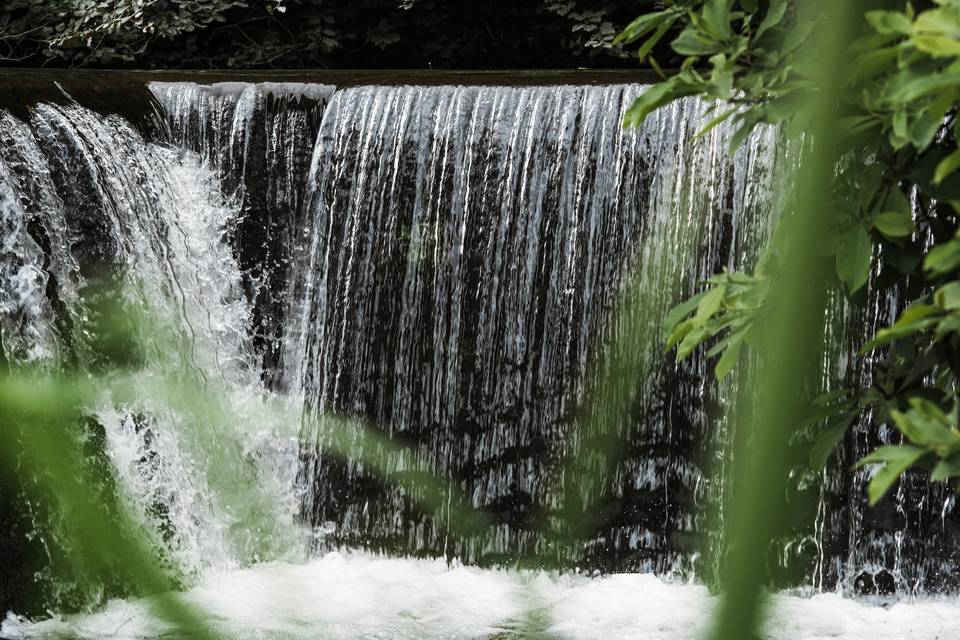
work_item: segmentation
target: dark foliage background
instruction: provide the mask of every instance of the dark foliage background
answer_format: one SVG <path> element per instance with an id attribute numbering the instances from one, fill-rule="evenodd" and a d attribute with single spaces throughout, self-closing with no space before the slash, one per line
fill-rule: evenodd
<path id="1" fill-rule="evenodd" d="M 0 66 L 184 68 L 486 68 L 636 67 L 636 58 L 612 42 L 617 32 L 638 14 L 654 8 L 654 0 L 487 0 L 476 2 L 460 0 L 116 0 L 5 0 L 0 3 Z"/>

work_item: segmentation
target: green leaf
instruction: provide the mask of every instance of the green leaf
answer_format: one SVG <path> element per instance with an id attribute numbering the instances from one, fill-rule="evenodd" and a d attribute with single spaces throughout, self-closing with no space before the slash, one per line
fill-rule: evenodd
<path id="1" fill-rule="evenodd" d="M 687 335 L 697 327 L 697 324 L 691 318 L 676 325 L 667 337 L 665 345 L 665 351 L 668 351 L 678 344 L 681 340 L 685 339 Z"/>
<path id="2" fill-rule="evenodd" d="M 875 215 L 872 221 L 874 227 L 887 237 L 896 239 L 911 235 L 915 229 L 912 217 L 912 210 L 911 203 L 899 188 L 894 187 L 888 191 L 887 195 L 880 208 L 880 212 Z"/>
<path id="3" fill-rule="evenodd" d="M 713 118 L 697 132 L 695 134 L 693 138 L 695 140 L 701 137 L 720 124 L 732 115 L 737 112 L 738 108 L 734 107 Z"/>
<path id="4" fill-rule="evenodd" d="M 911 41 L 918 49 L 935 57 L 944 57 L 960 55 L 960 12 L 953 7 L 925 11 L 918 16 L 912 26 L 911 35 Z"/>
<path id="5" fill-rule="evenodd" d="M 954 88 L 960 84 L 960 71 L 941 72 L 921 74 L 909 69 L 895 74 L 887 81 L 882 98 L 886 103 L 905 105 L 932 93 Z"/>
<path id="6" fill-rule="evenodd" d="M 664 23 L 671 24 L 677 17 L 678 13 L 668 10 L 657 12 L 642 15 L 629 24 L 614 40 L 614 44 L 621 43 L 629 43 L 634 41 L 652 31 L 661 27 Z"/>
<path id="7" fill-rule="evenodd" d="M 624 116 L 624 126 L 639 126 L 651 112 L 677 99 L 701 92 L 705 87 L 705 83 L 696 79 L 691 73 L 673 75 L 667 80 L 648 87 L 633 103 Z"/>
<path id="8" fill-rule="evenodd" d="M 725 54 L 720 53 L 713 56 L 709 59 L 712 65 L 709 95 L 715 99 L 724 100 L 728 99 L 733 88 L 733 78 L 732 65 L 728 63 Z"/>
<path id="9" fill-rule="evenodd" d="M 680 55 L 691 56 L 711 55 L 720 52 L 723 48 L 721 44 L 713 38 L 703 32 L 698 30 L 692 25 L 688 25 L 671 43 L 671 47 Z"/>
<path id="10" fill-rule="evenodd" d="M 729 336 L 726 341 L 726 347 L 715 365 L 714 372 L 715 378 L 719 381 L 723 380 L 736 364 L 739 359 L 745 337 L 752 328 L 752 323 L 751 323 Z"/>
<path id="11" fill-rule="evenodd" d="M 960 266 L 960 241 L 954 239 L 942 244 L 935 246 L 928 252 L 924 262 L 924 269 L 932 275 L 941 275 L 952 271 Z"/>
<path id="12" fill-rule="evenodd" d="M 768 30 L 781 22 L 785 14 L 787 7 L 787 0 L 770 0 L 769 7 L 763 20 L 758 27 L 754 35 L 755 38 L 759 38 Z"/>
<path id="13" fill-rule="evenodd" d="M 811 468 L 817 471 L 821 470 L 825 465 L 836 446 L 842 439 L 848 428 L 850 423 L 850 418 L 844 415 L 844 418 L 831 424 L 828 427 L 818 434 L 810 450 L 809 459 Z"/>
<path id="14" fill-rule="evenodd" d="M 934 335 L 938 341 L 948 335 L 960 332 L 960 317 L 953 315 L 943 318 L 936 327 Z"/>
<path id="15" fill-rule="evenodd" d="M 951 91 L 945 91 L 939 96 L 926 108 L 921 110 L 910 127 L 909 136 L 911 141 L 919 151 L 925 150 L 933 141 L 944 121 L 946 114 L 954 106 L 958 93 L 956 89 Z"/>
<path id="16" fill-rule="evenodd" d="M 901 109 L 895 112 L 892 119 L 892 131 L 894 135 L 903 140 L 907 138 L 909 132 L 908 127 L 907 112 Z"/>
<path id="17" fill-rule="evenodd" d="M 673 332 L 679 323 L 697 308 L 701 300 L 705 295 L 707 291 L 703 291 L 674 306 L 667 314 L 664 320 L 664 332 L 668 335 Z"/>
<path id="18" fill-rule="evenodd" d="M 703 25 L 708 28 L 710 34 L 719 39 L 723 40 L 729 38 L 732 34 L 729 23 L 730 19 L 730 0 L 707 0 L 702 11 Z"/>
<path id="19" fill-rule="evenodd" d="M 860 206 L 865 209 L 869 208 L 874 196 L 882 184 L 883 178 L 883 171 L 879 165 L 875 164 L 870 164 L 858 170 L 859 186 Z"/>
<path id="20" fill-rule="evenodd" d="M 960 454 L 955 454 L 947 458 L 939 461 L 931 473 L 931 481 L 935 482 L 944 481 L 952 477 L 960 475 Z"/>
<path id="21" fill-rule="evenodd" d="M 781 55 L 785 56 L 791 53 L 805 43 L 813 32 L 818 23 L 816 20 L 807 20 L 802 22 L 798 22 L 794 27 L 788 31 L 781 48 Z"/>
<path id="22" fill-rule="evenodd" d="M 669 19 L 661 23 L 654 33 L 648 38 L 638 50 L 637 55 L 639 61 L 642 62 L 647 56 L 653 48 L 662 38 L 676 20 L 676 16 L 671 16 Z"/>
<path id="23" fill-rule="evenodd" d="M 874 337 L 861 348 L 860 353 L 865 353 L 876 347 L 913 334 L 933 326 L 939 320 L 934 317 L 940 313 L 940 309 L 934 305 L 916 304 L 905 310 L 892 326 L 879 330 Z"/>
<path id="24" fill-rule="evenodd" d="M 866 230 L 860 225 L 856 225 L 842 236 L 841 242 L 836 257 L 836 271 L 839 278 L 846 286 L 848 292 L 852 294 L 859 290 L 868 280 L 872 261 L 872 244 Z"/>
<path id="25" fill-rule="evenodd" d="M 694 318 L 696 322 L 703 323 L 717 312 L 721 308 L 726 290 L 726 286 L 720 285 L 708 290 L 700 301 Z"/>
<path id="26" fill-rule="evenodd" d="M 889 412 L 898 430 L 913 443 L 929 447 L 953 447 L 960 444 L 960 435 L 952 427 L 954 422 L 933 403 L 923 398 L 913 397 L 909 399 L 910 409 L 905 412 L 894 410 Z"/>
<path id="27" fill-rule="evenodd" d="M 678 362 L 689 356 L 697 346 L 710 335 L 708 327 L 702 326 L 698 326 L 689 331 L 684 337 L 677 348 L 677 354 L 676 358 Z"/>
<path id="28" fill-rule="evenodd" d="M 910 236 L 915 230 L 914 224 L 910 212 L 887 211 L 876 215 L 873 219 L 873 226 L 885 236 L 889 238 L 900 238 Z"/>
<path id="29" fill-rule="evenodd" d="M 767 104 L 764 112 L 768 122 L 776 124 L 794 117 L 810 102 L 811 95 L 809 91 L 801 90 L 797 90 L 772 98 Z"/>
<path id="30" fill-rule="evenodd" d="M 935 57 L 943 57 L 956 56 L 960 55 L 960 42 L 951 38 L 940 36 L 919 35 L 911 38 L 914 45 L 920 50 L 930 54 Z"/>
<path id="31" fill-rule="evenodd" d="M 891 34 L 906 35 L 910 33 L 913 26 L 912 22 L 906 14 L 896 11 L 876 10 L 874 11 L 869 11 L 865 14 L 867 21 L 877 33 L 884 34 Z"/>
<path id="32" fill-rule="evenodd" d="M 912 206 L 909 200 L 900 188 L 894 187 L 889 190 L 886 195 L 883 206 L 884 210 L 900 212 L 910 214 L 912 210 Z"/>
<path id="33" fill-rule="evenodd" d="M 897 58 L 898 50 L 894 47 L 884 47 L 877 49 L 871 50 L 856 57 L 853 61 L 853 69 L 850 75 L 850 80 L 851 84 L 863 82 L 876 76 L 885 70 L 893 66 Z"/>
<path id="34" fill-rule="evenodd" d="M 939 288 L 934 292 L 933 297 L 934 303 L 942 309 L 948 311 L 960 309 L 960 282 L 953 281 Z"/>
<path id="35" fill-rule="evenodd" d="M 947 156 L 937 164 L 934 174 L 933 181 L 935 185 L 940 185 L 944 179 L 958 169 L 960 169 L 960 149 L 957 149 Z"/>
<path id="36" fill-rule="evenodd" d="M 882 446 L 858 462 L 855 466 L 859 467 L 873 463 L 886 463 L 873 476 L 868 487 L 869 504 L 874 505 L 881 499 L 904 472 L 921 458 L 929 452 L 925 448 L 907 445 L 901 446 Z"/>
<path id="37" fill-rule="evenodd" d="M 732 155 L 740 148 L 763 118 L 765 113 L 763 107 L 752 107 L 748 111 L 740 113 L 735 120 L 741 125 L 731 137 L 728 147 L 728 153 Z"/>

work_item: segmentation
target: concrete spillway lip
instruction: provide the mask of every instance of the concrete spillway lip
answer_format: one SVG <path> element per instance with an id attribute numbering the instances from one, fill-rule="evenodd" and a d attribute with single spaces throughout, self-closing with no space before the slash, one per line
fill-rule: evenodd
<path id="1" fill-rule="evenodd" d="M 227 82 L 291 82 L 333 85 L 339 88 L 370 85 L 398 86 L 402 85 L 431 86 L 453 85 L 500 86 L 607 85 L 633 83 L 648 84 L 660 78 L 650 70 L 569 69 L 557 70 L 342 70 L 315 69 L 295 70 L 87 70 L 15 68 L 0 68 L 0 109 L 6 109 L 23 118 L 37 102 L 62 102 L 68 95 L 81 104 L 103 114 L 116 113 L 133 122 L 138 122 L 153 111 L 153 99 L 147 87 L 150 82 L 193 82 L 203 84 Z"/>

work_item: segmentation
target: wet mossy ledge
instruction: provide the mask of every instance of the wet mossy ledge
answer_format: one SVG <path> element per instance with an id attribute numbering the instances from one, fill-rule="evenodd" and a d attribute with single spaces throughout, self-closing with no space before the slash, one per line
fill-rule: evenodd
<path id="1" fill-rule="evenodd" d="M 117 114 L 136 124 L 142 124 L 158 106 L 148 87 L 150 82 L 192 82 L 202 84 L 225 82 L 291 82 L 333 85 L 339 88 L 369 85 L 397 86 L 402 85 L 431 86 L 450 85 L 493 86 L 608 85 L 626 83 L 653 83 L 659 78 L 649 70 L 596 70 L 592 69 L 491 71 L 475 70 L 252 70 L 237 71 L 205 70 L 83 70 L 0 68 L 0 107 L 23 118 L 39 102 L 61 102 L 73 100 L 101 114 Z"/>

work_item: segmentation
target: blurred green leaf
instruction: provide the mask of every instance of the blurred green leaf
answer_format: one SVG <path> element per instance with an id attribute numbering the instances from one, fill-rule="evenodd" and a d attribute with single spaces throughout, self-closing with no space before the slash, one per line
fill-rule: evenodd
<path id="1" fill-rule="evenodd" d="M 839 278 L 846 286 L 848 292 L 852 294 L 857 291 L 866 283 L 869 276 L 872 260 L 873 245 L 865 229 L 860 225 L 856 225 L 842 236 L 836 258 L 836 271 Z"/>
<path id="2" fill-rule="evenodd" d="M 945 157 L 937 164 L 933 179 L 933 182 L 938 185 L 942 183 L 945 178 L 960 168 L 960 148 Z"/>
<path id="3" fill-rule="evenodd" d="M 831 424 L 818 434 L 811 448 L 809 456 L 810 465 L 814 470 L 819 471 L 825 466 L 827 461 L 839 442 L 841 441 L 849 426 L 850 422 L 849 417 L 845 417 Z"/>

